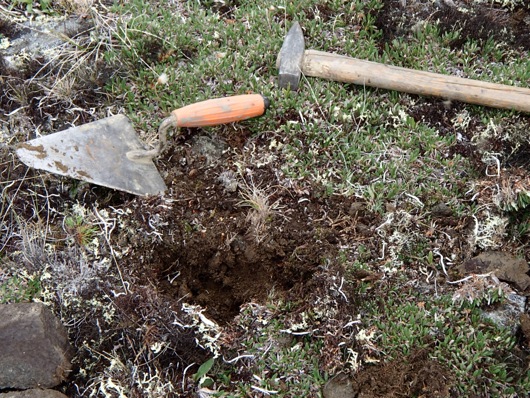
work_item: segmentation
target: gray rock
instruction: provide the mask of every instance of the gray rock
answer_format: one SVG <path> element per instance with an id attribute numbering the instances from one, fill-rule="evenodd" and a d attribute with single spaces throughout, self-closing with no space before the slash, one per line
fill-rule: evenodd
<path id="1" fill-rule="evenodd" d="M 514 334 L 515 334 L 520 324 L 520 320 L 521 314 L 524 314 L 526 302 L 526 297 L 515 294 L 509 294 L 506 301 L 504 303 L 493 310 L 486 310 L 482 312 L 482 315 L 493 322 L 498 326 L 510 328 Z"/>
<path id="2" fill-rule="evenodd" d="M 195 156 L 204 157 L 206 161 L 207 165 L 214 165 L 218 164 L 222 157 L 224 153 L 228 148 L 228 145 L 221 139 L 217 137 L 199 136 L 193 136 L 192 139 L 192 146 L 191 148 Z"/>
<path id="3" fill-rule="evenodd" d="M 14 39 L 8 41 L 8 45 L 4 48 L 0 48 L 7 65 L 12 68 L 17 68 L 24 56 L 34 57 L 39 54 L 49 53 L 66 42 L 68 37 L 73 37 L 84 32 L 86 32 L 92 28 L 93 22 L 88 19 L 82 19 L 75 17 L 64 18 L 61 20 L 56 19 L 50 17 L 42 20 L 33 19 L 17 25 L 20 30 Z"/>
<path id="4" fill-rule="evenodd" d="M 40 303 L 19 303 L 13 304 L 0 305 L 0 389 L 16 389 L 51 388 L 63 382 L 71 369 L 72 348 L 69 343 L 67 333 L 64 327 L 46 306 Z"/>
<path id="5" fill-rule="evenodd" d="M 226 170 L 221 173 L 217 179 L 226 191 L 230 193 L 234 193 L 237 191 L 238 187 L 237 175 L 232 171 L 230 170 Z"/>
<path id="6" fill-rule="evenodd" d="M 20 391 L 4 393 L 0 393 L 0 398 L 67 398 L 67 396 L 58 391 L 54 390 L 44 389 L 30 389 L 28 390 Z"/>
<path id="7" fill-rule="evenodd" d="M 350 379 L 347 375 L 341 373 L 330 379 L 324 387 L 322 392 L 324 398 L 353 398 L 357 396 L 356 392 L 354 390 L 352 383 Z"/>
<path id="8" fill-rule="evenodd" d="M 453 213 L 452 209 L 446 204 L 444 203 L 438 203 L 432 207 L 431 212 L 434 217 L 449 217 L 454 214 Z"/>

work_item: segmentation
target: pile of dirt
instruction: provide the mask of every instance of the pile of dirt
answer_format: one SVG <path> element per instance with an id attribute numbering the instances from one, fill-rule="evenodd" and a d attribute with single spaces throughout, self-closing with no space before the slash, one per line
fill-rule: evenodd
<path id="1" fill-rule="evenodd" d="M 369 366 L 360 371 L 352 377 L 345 374 L 340 374 L 331 379 L 324 388 L 323 392 L 324 398 L 383 398 L 416 397 L 446 398 L 451 396 L 450 392 L 454 381 L 451 372 L 439 362 L 429 358 L 429 349 L 421 349 L 403 358 L 385 363 Z"/>
<path id="2" fill-rule="evenodd" d="M 372 367 L 368 367 L 355 376 L 353 383 L 353 389 L 357 394 L 357 398 L 373 398 L 378 397 L 385 398 L 422 396 L 436 398 L 449 397 L 453 381 L 452 373 L 440 363 L 429 358 L 428 350 L 421 350 L 401 359 Z"/>

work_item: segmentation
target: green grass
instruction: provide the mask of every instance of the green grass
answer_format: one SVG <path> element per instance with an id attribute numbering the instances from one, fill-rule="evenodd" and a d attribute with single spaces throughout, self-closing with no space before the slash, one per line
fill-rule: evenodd
<path id="1" fill-rule="evenodd" d="M 218 14 L 214 6 L 208 10 L 196 2 L 186 3 L 182 9 L 148 4 L 136 0 L 120 9 L 120 13 L 135 16 L 123 21 L 117 34 L 122 43 L 121 50 L 108 55 L 109 59 L 119 59 L 128 72 L 108 87 L 116 95 L 122 97 L 129 115 L 152 138 L 160 121 L 170 110 L 208 98 L 259 91 L 271 99 L 272 107 L 263 118 L 245 122 L 245 127 L 254 133 L 275 132 L 278 145 L 277 150 L 284 161 L 283 171 L 289 178 L 320 184 L 327 193 L 360 197 L 369 201 L 373 209 L 383 213 L 383 203 L 394 200 L 406 192 L 428 202 L 443 202 L 462 195 L 467 186 L 460 173 L 469 167 L 466 160 L 449 152 L 456 142 L 456 136 L 440 136 L 436 129 L 415 120 L 410 113 L 410 106 L 422 100 L 403 94 L 316 79 L 303 79 L 302 89 L 296 93 L 276 89 L 275 60 L 285 34 L 285 28 L 276 22 L 278 18 L 298 19 L 304 28 L 307 48 L 314 48 L 405 67 L 448 73 L 456 67 L 473 78 L 490 63 L 496 64 L 488 80 L 509 83 L 525 83 L 529 64 L 515 53 L 511 56 L 490 40 L 483 44 L 477 55 L 477 42 L 468 41 L 461 50 L 450 49 L 449 44 L 459 36 L 458 32 L 441 34 L 435 23 L 428 22 L 409 36 L 386 43 L 381 54 L 376 46 L 381 34 L 375 25 L 375 16 L 383 4 L 379 1 L 355 1 L 346 8 L 342 2 L 329 2 L 303 1 L 291 6 L 272 1 L 259 5 L 243 2 L 229 15 Z M 504 117 L 510 112 L 489 110 L 484 119 L 485 124 L 492 118 Z M 484 111 L 477 107 L 469 107 L 472 116 L 479 117 Z M 162 73 L 168 76 L 167 84 L 156 83 Z M 502 53 L 505 63 L 497 62 Z"/>
<path id="2" fill-rule="evenodd" d="M 35 298 L 39 296 L 41 291 L 41 284 L 38 276 L 34 276 L 30 277 L 13 275 L 0 282 L 0 304 L 7 304 L 23 302 L 30 302 Z"/>
<path id="3" fill-rule="evenodd" d="M 384 4 L 383 0 L 275 1 L 199 1 L 167 2 L 136 0 L 116 3 L 111 9 L 119 16 L 106 40 L 90 42 L 90 52 L 105 49 L 104 60 L 113 67 L 113 79 L 105 86 L 113 105 L 132 119 L 143 141 L 154 143 L 160 122 L 171 110 L 206 99 L 250 92 L 265 94 L 272 102 L 265 116 L 240 123 L 254 137 L 261 136 L 266 144 L 258 150 L 272 152 L 281 168 L 281 175 L 318 196 L 341 196 L 366 202 L 365 216 L 381 221 L 376 230 L 377 242 L 348 242 L 334 261 L 344 266 L 345 286 L 356 286 L 357 313 L 363 330 L 376 330 L 372 341 L 382 353 L 380 361 L 394 360 L 422 348 L 429 348 L 431 358 L 441 361 L 455 376 L 455 390 L 463 396 L 505 396 L 530 389 L 530 376 L 513 370 L 525 368 L 513 353 L 516 342 L 511 333 L 484 320 L 479 313 L 484 303 L 456 304 L 446 295 L 423 297 L 400 288 L 412 273 L 425 269 L 434 274 L 442 271 L 436 251 L 441 248 L 447 258 L 460 261 L 451 237 L 429 213 L 431 207 L 439 203 L 449 204 L 462 229 L 450 229 L 451 234 L 468 233 L 463 221 L 484 217 L 484 206 L 471 199 L 478 192 L 472 184 L 485 175 L 474 163 L 454 150 L 460 143 L 459 135 L 509 144 L 513 149 L 527 144 L 528 121 L 514 112 L 462 105 L 454 116 L 438 121 L 422 120 L 417 114 L 441 104 L 415 96 L 303 76 L 299 92 L 277 89 L 276 57 L 292 20 L 298 20 L 304 30 L 306 47 L 399 66 L 448 74 L 459 72 L 466 77 L 522 86 L 529 84 L 530 66 L 527 56 L 493 40 L 468 40 L 458 49 L 450 45 L 461 36 L 459 31 L 444 33 L 432 19 L 386 42 L 376 19 Z M 323 330 L 335 314 L 322 315 L 335 304 L 322 298 L 321 307 L 299 312 L 304 328 L 297 329 L 291 316 L 300 303 L 284 302 L 246 308 L 237 322 L 237 333 L 246 333 L 242 349 L 253 361 L 242 359 L 232 363 L 211 356 L 189 377 L 197 388 L 215 388 L 215 396 L 234 397 L 268 393 L 278 397 L 317 396 L 330 376 L 320 360 L 332 334 L 298 334 L 318 324 Z M 528 192 L 523 192 L 492 209 L 491 217 L 510 216 L 514 236 L 522 241 L 528 237 Z M 30 301 L 41 293 L 40 279 L 12 276 L 0 284 L 0 303 Z M 75 243 L 82 249 L 92 241 L 98 231 L 94 224 L 74 213 L 64 217 L 63 227 L 69 245 Z M 360 349 L 358 362 L 350 355 L 359 348 L 342 343 L 337 355 L 350 371 L 366 365 Z M 261 210 L 263 223 L 267 222 L 277 203 L 260 203 L 249 195 L 245 199 L 254 210 Z M 383 283 L 356 283 L 354 271 L 380 273 Z M 34 11 L 36 2 L 27 0 L 10 3 Z M 226 126 L 217 126 L 205 131 L 232 134 Z M 495 1 L 509 7 L 518 1 Z M 185 224 L 183 233 L 190 233 L 194 226 Z M 93 376 L 104 385 L 105 374 Z M 118 362 L 125 368 L 126 358 L 120 358 Z M 40 1 L 41 9 L 51 2 Z M 470 243 L 469 254 L 477 249 Z"/>
<path id="4" fill-rule="evenodd" d="M 84 219 L 82 215 L 75 214 L 65 217 L 64 222 L 64 227 L 66 231 L 73 241 L 82 246 L 87 246 L 95 236 L 99 230 L 96 226 L 92 225 Z"/>
<path id="5" fill-rule="evenodd" d="M 42 0 L 38 1 L 32 0 L 12 0 L 8 1 L 8 5 L 11 5 L 11 7 L 17 7 L 25 9 L 26 12 L 30 14 L 35 14 L 44 13 L 48 14 L 53 13 L 53 5 L 51 0 Z"/>
<path id="6" fill-rule="evenodd" d="M 511 396 L 511 394 L 523 394 L 530 389 L 530 374 L 518 372 L 521 367 L 523 359 L 515 355 L 516 338 L 510 330 L 496 326 L 481 315 L 480 302 L 453 303 L 450 296 L 428 297 L 409 296 L 406 292 L 388 295 L 369 311 L 377 328 L 377 345 L 391 358 L 410 354 L 416 350 L 425 348 L 430 350 L 430 357 L 445 365 L 456 377 L 456 390 L 463 396 L 490 394 L 494 396 Z"/>

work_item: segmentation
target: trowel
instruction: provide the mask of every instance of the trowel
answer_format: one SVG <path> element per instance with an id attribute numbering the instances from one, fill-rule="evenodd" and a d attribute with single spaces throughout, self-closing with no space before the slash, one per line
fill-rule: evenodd
<path id="1" fill-rule="evenodd" d="M 86 124 L 38 138 L 19 144 L 16 152 L 21 161 L 31 167 L 142 196 L 155 195 L 165 192 L 167 187 L 152 160 L 164 151 L 167 140 L 167 132 L 169 128 L 211 126 L 235 122 L 262 115 L 268 106 L 268 99 L 258 94 L 249 94 L 213 99 L 196 103 L 172 111 L 169 117 L 162 121 L 159 128 L 159 140 L 155 149 L 146 149 L 136 133 L 129 119 L 123 115 L 115 115 Z"/>

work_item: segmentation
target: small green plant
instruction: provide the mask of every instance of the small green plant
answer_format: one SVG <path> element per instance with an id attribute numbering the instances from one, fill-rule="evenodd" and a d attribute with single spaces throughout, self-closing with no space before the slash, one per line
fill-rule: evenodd
<path id="1" fill-rule="evenodd" d="M 64 226 L 66 231 L 69 235 L 75 242 L 81 246 L 87 246 L 92 240 L 96 234 L 99 229 L 95 226 L 87 223 L 81 215 L 73 215 L 67 216 L 64 220 Z"/>
<path id="2" fill-rule="evenodd" d="M 1 282 L 0 283 L 0 304 L 5 304 L 23 302 L 29 302 L 39 295 L 41 288 L 40 280 L 37 276 L 26 278 L 14 275 Z"/>
<path id="3" fill-rule="evenodd" d="M 193 380 L 197 383 L 199 387 L 205 387 L 207 388 L 213 385 L 214 382 L 212 378 L 206 376 L 213 366 L 216 359 L 212 357 L 201 365 L 197 371 L 193 376 Z"/>
<path id="4" fill-rule="evenodd" d="M 26 12 L 30 14 L 34 14 L 38 11 L 43 12 L 41 13 L 51 14 L 53 10 L 52 9 L 52 0 L 11 0 L 11 7 L 20 7 L 24 8 Z"/>

